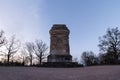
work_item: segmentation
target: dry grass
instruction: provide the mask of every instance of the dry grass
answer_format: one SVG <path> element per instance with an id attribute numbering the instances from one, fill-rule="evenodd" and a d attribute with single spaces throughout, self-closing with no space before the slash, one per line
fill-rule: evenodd
<path id="1" fill-rule="evenodd" d="M 77 68 L 46 68 L 30 67 L 0 67 L 0 80 L 120 80 L 120 66 L 95 66 L 91 67 Z"/>

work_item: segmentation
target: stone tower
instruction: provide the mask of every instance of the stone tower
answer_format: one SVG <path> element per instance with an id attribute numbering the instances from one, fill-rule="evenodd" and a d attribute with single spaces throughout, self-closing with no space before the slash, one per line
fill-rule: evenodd
<path id="1" fill-rule="evenodd" d="M 48 62 L 72 62 L 72 56 L 70 55 L 69 42 L 69 35 L 70 31 L 69 30 L 66 26 L 67 25 L 61 24 L 54 24 L 50 31 L 49 30 L 50 36 L 50 55 L 48 55 Z"/>

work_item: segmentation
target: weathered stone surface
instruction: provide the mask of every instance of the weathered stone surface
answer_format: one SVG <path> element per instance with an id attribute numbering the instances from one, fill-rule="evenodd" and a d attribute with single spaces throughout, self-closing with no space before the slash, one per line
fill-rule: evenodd
<path id="1" fill-rule="evenodd" d="M 50 31 L 50 41 L 51 39 L 50 44 L 50 55 L 48 57 L 48 62 L 71 62 L 72 60 L 72 56 L 70 55 L 69 44 L 69 35 L 70 31 L 69 30 L 66 26 L 67 25 L 61 24 L 57 24 L 53 25 L 53 26 Z"/>

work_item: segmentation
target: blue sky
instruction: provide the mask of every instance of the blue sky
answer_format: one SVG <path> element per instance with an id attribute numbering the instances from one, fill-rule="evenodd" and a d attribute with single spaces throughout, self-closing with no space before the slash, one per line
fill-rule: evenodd
<path id="1" fill-rule="evenodd" d="M 80 57 L 81 53 L 84 51 L 89 51 L 91 50 L 97 54 L 99 53 L 98 43 L 99 43 L 98 37 L 104 35 L 108 27 L 119 27 L 120 25 L 120 0 L 0 0 L 0 29 L 3 29 L 5 32 L 7 36 L 12 36 L 10 35 L 16 34 L 16 37 L 21 40 L 21 42 L 33 41 L 36 39 L 40 39 L 44 41 L 49 45 L 50 40 L 49 31 L 53 24 L 66 24 L 66 25 L 70 30 L 70 51 L 72 56 L 73 54 L 73 57 Z"/>

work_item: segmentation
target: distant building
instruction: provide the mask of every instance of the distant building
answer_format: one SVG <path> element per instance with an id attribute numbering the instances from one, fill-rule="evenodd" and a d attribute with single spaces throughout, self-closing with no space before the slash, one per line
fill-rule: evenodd
<path id="1" fill-rule="evenodd" d="M 54 24 L 50 31 L 49 30 L 50 36 L 50 54 L 48 56 L 48 62 L 72 62 L 72 56 L 70 55 L 69 40 L 69 35 L 70 31 L 69 30 L 66 26 L 67 25 L 61 24 Z"/>

